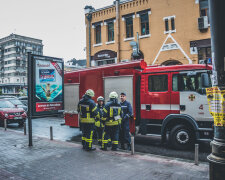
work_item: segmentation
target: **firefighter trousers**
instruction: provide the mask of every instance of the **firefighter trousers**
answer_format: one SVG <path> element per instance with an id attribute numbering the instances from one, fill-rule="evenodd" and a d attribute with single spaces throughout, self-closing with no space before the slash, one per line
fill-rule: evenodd
<path id="1" fill-rule="evenodd" d="M 122 146 L 125 144 L 130 144 L 131 142 L 130 132 L 129 123 L 129 119 L 125 119 L 127 120 L 123 120 L 121 125 L 120 134 L 120 142 Z"/>
<path id="2" fill-rule="evenodd" d="M 105 149 L 106 151 L 109 141 L 110 138 L 111 140 L 112 146 L 112 150 L 116 150 L 118 147 L 119 131 L 119 125 L 107 126 L 106 124 L 105 127 L 102 137 L 102 149 Z"/>
<path id="3" fill-rule="evenodd" d="M 105 128 L 101 127 L 96 127 L 96 131 L 98 143 L 100 146 L 102 143 L 102 139 L 103 129 Z"/>
<path id="4" fill-rule="evenodd" d="M 91 149 L 92 147 L 93 137 L 94 125 L 95 127 L 94 123 L 82 123 L 82 144 L 84 149 Z"/>

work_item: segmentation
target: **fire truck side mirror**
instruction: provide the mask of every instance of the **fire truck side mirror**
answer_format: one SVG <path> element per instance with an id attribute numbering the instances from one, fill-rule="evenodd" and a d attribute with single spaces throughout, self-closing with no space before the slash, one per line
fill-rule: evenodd
<path id="1" fill-rule="evenodd" d="M 202 87 L 205 88 L 210 86 L 210 81 L 208 73 L 202 73 L 201 76 Z"/>

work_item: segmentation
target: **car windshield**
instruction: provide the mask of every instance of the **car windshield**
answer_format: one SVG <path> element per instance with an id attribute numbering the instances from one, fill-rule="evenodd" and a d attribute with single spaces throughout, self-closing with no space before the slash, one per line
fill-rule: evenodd
<path id="1" fill-rule="evenodd" d="M 0 101 L 0 108 L 15 108 L 15 107 L 11 102 L 7 101 Z"/>
<path id="2" fill-rule="evenodd" d="M 23 105 L 22 102 L 16 99 L 10 99 L 9 101 L 14 104 L 17 105 Z"/>

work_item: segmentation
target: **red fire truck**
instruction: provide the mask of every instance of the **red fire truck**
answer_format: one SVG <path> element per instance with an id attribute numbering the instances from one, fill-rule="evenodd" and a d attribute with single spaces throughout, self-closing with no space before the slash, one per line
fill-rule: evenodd
<path id="1" fill-rule="evenodd" d="M 115 91 L 119 94 L 126 91 L 128 101 L 132 104 L 134 116 L 130 121 L 130 131 L 134 134 L 149 135 L 153 134 L 162 136 L 162 141 L 167 143 L 173 147 L 179 149 L 185 149 L 191 146 L 196 140 L 201 141 L 207 141 L 211 139 L 213 134 L 213 119 L 209 112 L 205 88 L 211 86 L 210 76 L 212 68 L 211 66 L 198 64 L 192 65 L 158 66 L 149 66 L 143 61 L 122 62 L 120 63 L 88 68 L 72 72 L 68 72 L 64 74 L 65 114 L 65 124 L 72 127 L 79 127 L 79 119 L 77 109 L 78 102 L 82 97 L 87 89 L 93 89 L 95 93 L 94 101 L 99 96 L 104 96 L 107 102 L 110 91 Z"/>

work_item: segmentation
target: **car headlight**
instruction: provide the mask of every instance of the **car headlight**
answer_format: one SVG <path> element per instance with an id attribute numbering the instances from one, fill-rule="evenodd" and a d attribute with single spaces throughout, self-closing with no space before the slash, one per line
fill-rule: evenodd
<path id="1" fill-rule="evenodd" d="M 8 114 L 6 112 L 5 117 L 8 117 Z"/>

